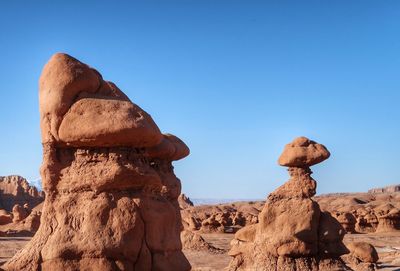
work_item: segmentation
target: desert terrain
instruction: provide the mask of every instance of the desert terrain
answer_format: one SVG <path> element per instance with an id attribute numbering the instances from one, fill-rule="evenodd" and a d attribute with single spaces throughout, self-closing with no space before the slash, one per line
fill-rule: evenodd
<path id="1" fill-rule="evenodd" d="M 184 244 L 183 252 L 192 266 L 192 270 L 204 271 L 209 270 L 222 270 L 227 268 L 232 258 L 228 253 L 231 248 L 230 242 L 234 239 L 235 232 L 246 225 L 250 225 L 258 222 L 258 215 L 261 211 L 266 201 L 246 201 L 218 204 L 193 206 L 189 198 L 181 193 L 179 200 L 183 222 L 193 220 L 198 221 L 198 228 L 190 229 L 204 240 L 190 245 Z M 360 210 L 371 209 L 371 213 L 375 213 L 374 208 L 387 204 L 398 206 L 400 194 L 397 190 L 399 186 L 375 189 L 365 193 L 341 193 L 316 196 L 315 198 L 323 208 L 329 210 L 333 213 L 340 213 L 345 210 L 352 214 L 360 213 Z M 351 232 L 347 232 L 343 240 L 345 244 L 353 242 L 366 242 L 372 244 L 377 250 L 379 257 L 377 265 L 377 270 L 392 271 L 400 270 L 400 230 L 394 230 L 386 232 L 376 232 L 377 225 L 362 232 L 354 232 L 356 228 L 360 230 L 364 229 L 355 218 Z M 30 230 L 28 226 L 23 227 L 24 223 L 12 222 L 7 224 L 0 225 L 0 265 L 6 262 L 27 244 L 31 239 L 38 227 Z M 3 177 L 0 187 L 1 195 L 8 195 L 6 200 L 13 199 L 13 203 L 23 205 L 27 203 L 32 204 L 35 216 L 41 213 L 43 195 L 36 192 L 36 188 L 27 185 L 25 179 L 19 176 Z M 343 226 L 349 229 L 348 220 L 342 219 Z M 12 208 L 9 207 L 9 217 L 13 216 Z M 4 202 L 4 197 L 1 197 L 0 205 Z M 34 191 L 31 196 L 29 191 Z M 187 229 L 190 224 L 185 224 Z M 14 191 L 26 191 L 17 193 Z M 6 192 L 5 183 L 8 189 Z"/>
<path id="2" fill-rule="evenodd" d="M 364 193 L 317 195 L 317 180 L 313 179 L 311 167 L 330 158 L 330 151 L 322 144 L 303 136 L 298 137 L 285 145 L 277 163 L 287 169 L 288 178 L 262 201 L 235 202 L 223 204 L 194 206 L 189 197 L 182 193 L 182 183 L 175 174 L 173 162 L 184 158 L 190 154 L 189 147 L 175 135 L 162 133 L 150 115 L 129 99 L 114 83 L 104 80 L 100 72 L 67 54 L 59 53 L 53 55 L 43 69 L 39 82 L 40 125 L 42 134 L 43 158 L 41 170 L 43 192 L 30 185 L 24 177 L 13 175 L 0 178 L 0 269 L 9 271 L 32 270 L 119 270 L 186 271 L 190 270 L 263 271 L 348 271 L 400 270 L 400 186 L 376 188 Z"/>
<path id="3" fill-rule="evenodd" d="M 217 252 L 207 249 L 183 249 L 184 253 L 188 259 L 192 266 L 192 271 L 213 271 L 222 270 L 228 266 L 231 258 L 227 253 L 230 248 L 230 241 L 234 238 L 234 234 L 228 233 L 201 233 L 201 235 L 207 243 L 214 247 L 221 249 L 221 251 Z M 370 243 L 376 248 L 379 255 L 378 270 L 387 271 L 400 271 L 400 230 L 399 232 L 385 233 L 348 234 L 346 234 L 344 240 L 345 244 L 354 241 L 361 241 Z M 21 249 L 27 244 L 31 237 L 0 237 L 0 264 L 4 263 L 12 257 L 17 251 Z"/>

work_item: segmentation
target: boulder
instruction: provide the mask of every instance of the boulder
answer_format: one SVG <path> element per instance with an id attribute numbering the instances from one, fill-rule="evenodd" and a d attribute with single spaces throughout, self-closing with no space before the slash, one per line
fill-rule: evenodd
<path id="1" fill-rule="evenodd" d="M 12 211 L 13 217 L 13 223 L 21 221 L 27 217 L 28 215 L 28 213 L 26 209 L 21 206 L 17 204 L 13 207 Z"/>
<path id="2" fill-rule="evenodd" d="M 193 206 L 193 202 L 191 201 L 189 197 L 188 197 L 184 194 L 180 194 L 178 198 L 178 202 L 181 209 L 183 209 L 187 208 L 191 206 Z"/>
<path id="3" fill-rule="evenodd" d="M 371 244 L 364 242 L 352 242 L 347 245 L 348 250 L 349 250 L 351 255 L 358 259 L 360 261 L 366 263 L 376 263 L 379 259 L 376 249 Z"/>
<path id="4" fill-rule="evenodd" d="M 329 158 L 330 154 L 324 145 L 315 142 L 305 137 L 298 137 L 290 143 L 286 145 L 283 152 L 279 158 L 278 162 L 281 166 L 296 167 L 309 167 L 313 165 L 317 164 Z"/>

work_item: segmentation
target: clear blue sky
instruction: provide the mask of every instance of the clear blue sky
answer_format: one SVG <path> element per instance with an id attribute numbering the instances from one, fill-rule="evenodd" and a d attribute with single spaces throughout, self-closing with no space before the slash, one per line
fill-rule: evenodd
<path id="1" fill-rule="evenodd" d="M 194 198 L 263 198 L 288 178 L 285 168 L 278 166 L 276 161 L 284 145 L 297 136 L 303 135 L 325 144 L 333 155 L 329 160 L 313 168 L 320 193 L 348 191 L 364 191 L 371 187 L 400 183 L 400 84 L 400 1 L 216 1 L 200 0 L 162 1 L 5 1 L 0 4 L 1 100 L 0 114 L 1 132 L 0 175 L 19 174 L 31 179 L 38 178 L 41 159 L 37 83 L 42 67 L 54 52 L 66 52 L 98 69 L 105 79 L 113 81 L 135 102 L 151 114 L 163 132 L 170 132 L 182 138 L 191 147 L 191 156 L 175 163 L 176 172 L 183 182 L 183 192 Z"/>

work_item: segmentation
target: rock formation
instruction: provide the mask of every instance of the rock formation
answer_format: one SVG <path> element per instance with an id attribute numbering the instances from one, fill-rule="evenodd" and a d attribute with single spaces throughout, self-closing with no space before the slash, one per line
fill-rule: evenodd
<path id="1" fill-rule="evenodd" d="M 339 211 L 331 213 L 334 218 L 339 222 L 347 233 L 354 233 L 356 232 L 355 227 L 357 221 L 353 214 L 349 212 L 344 212 Z"/>
<path id="2" fill-rule="evenodd" d="M 183 230 L 181 233 L 181 237 L 183 249 L 199 251 L 207 251 L 216 254 L 221 254 L 225 252 L 223 249 L 217 248 L 212 245 L 204 240 L 204 238 L 200 235 L 191 231 L 187 230 Z"/>
<path id="3" fill-rule="evenodd" d="M 36 187 L 30 186 L 26 179 L 20 176 L 14 175 L 6 176 L 0 177 L 0 209 L 3 209 L 9 212 L 11 212 L 13 208 L 16 204 L 22 205 L 27 204 L 32 208 L 41 203 L 44 199 L 44 194 L 42 191 L 38 191 Z"/>
<path id="4" fill-rule="evenodd" d="M 400 185 L 393 185 L 391 186 L 383 187 L 379 188 L 375 188 L 368 190 L 368 193 L 389 193 L 400 192 Z"/>
<path id="5" fill-rule="evenodd" d="M 250 225 L 258 222 L 258 215 L 264 204 L 261 202 L 237 202 L 229 204 L 208 205 L 192 206 L 187 207 L 181 210 L 181 212 L 184 228 L 193 231 L 198 231 L 203 233 L 228 232 L 234 232 L 246 225 Z"/>
<path id="6" fill-rule="evenodd" d="M 376 249 L 371 244 L 363 242 L 352 242 L 347 245 L 347 247 L 350 252 L 349 254 L 345 256 L 346 260 L 354 270 L 359 271 L 370 271 L 368 270 L 374 271 L 376 268 L 376 264 L 379 258 Z"/>
<path id="7" fill-rule="evenodd" d="M 349 270 L 339 256 L 348 252 L 342 241 L 345 232 L 340 223 L 327 212 L 321 212 L 318 203 L 311 198 L 316 192 L 316 182 L 311 176 L 311 171 L 309 167 L 328 158 L 330 154 L 325 147 L 304 137 L 299 137 L 286 146 L 279 160 L 280 165 L 289 167 L 290 180 L 270 194 L 266 203 L 259 216 L 259 223 L 245 227 L 236 233 L 229 254 L 233 257 L 228 270 L 261 270 L 265 271 L 274 270 Z"/>
<path id="8" fill-rule="evenodd" d="M 34 209 L 30 209 L 28 203 L 23 206 L 16 204 L 10 213 L 5 210 L 0 210 L 0 236 L 5 236 L 9 237 L 11 236 L 15 237 L 28 236 L 33 236 L 39 228 L 40 222 L 41 213 L 40 208 L 42 204 L 37 205 Z"/>
<path id="9" fill-rule="evenodd" d="M 174 174 L 172 161 L 181 159 L 189 154 L 189 149 L 181 140 L 170 134 L 162 134 L 150 115 L 129 100 L 127 96 L 112 83 L 103 80 L 100 73 L 72 57 L 65 54 L 55 54 L 46 65 L 40 78 L 40 110 L 43 151 L 43 162 L 41 168 L 42 186 L 46 194 L 39 230 L 28 245 L 2 267 L 6 270 L 170 270 L 182 271 L 190 269 L 190 265 L 181 251 L 180 233 L 182 228 L 177 199 L 181 191 L 181 184 Z"/>
<path id="10" fill-rule="evenodd" d="M 191 206 L 193 206 L 193 202 L 191 201 L 189 197 L 188 198 L 185 194 L 181 194 L 178 198 L 178 202 L 181 209 L 183 209 L 187 208 Z"/>

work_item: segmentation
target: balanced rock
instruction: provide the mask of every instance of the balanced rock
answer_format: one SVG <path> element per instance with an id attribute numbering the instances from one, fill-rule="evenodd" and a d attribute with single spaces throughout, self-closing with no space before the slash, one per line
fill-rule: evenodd
<path id="1" fill-rule="evenodd" d="M 232 247 L 229 253 L 233 258 L 229 266 L 229 270 L 258 270 L 262 271 L 291 270 L 313 271 L 322 270 L 348 270 L 348 268 L 339 257 L 348 252 L 346 248 L 342 242 L 345 232 L 340 223 L 327 212 L 322 212 L 317 202 L 312 199 L 316 192 L 316 182 L 311 176 L 310 166 L 320 162 L 328 158 L 330 154 L 324 146 L 301 136 L 286 146 L 279 160 L 280 164 L 289 167 L 290 179 L 268 196 L 268 200 L 259 215 L 257 224 L 244 227 L 235 234 L 235 238 L 232 242 Z"/>
<path id="2" fill-rule="evenodd" d="M 2 267 L 6 270 L 181 270 L 190 270 L 190 265 L 182 252 L 180 234 L 182 227 L 179 206 L 177 199 L 181 191 L 181 182 L 174 174 L 172 162 L 188 155 L 190 149 L 178 138 L 169 134 L 163 135 L 149 114 L 129 100 L 127 96 L 112 83 L 104 81 L 100 73 L 67 54 L 55 54 L 46 65 L 40 78 L 40 111 L 43 153 L 43 162 L 41 168 L 42 184 L 46 197 L 43 207 L 39 230 L 27 246 Z"/>

